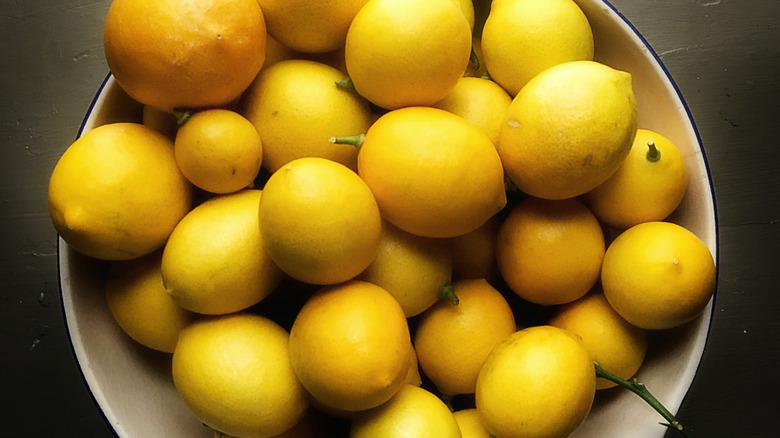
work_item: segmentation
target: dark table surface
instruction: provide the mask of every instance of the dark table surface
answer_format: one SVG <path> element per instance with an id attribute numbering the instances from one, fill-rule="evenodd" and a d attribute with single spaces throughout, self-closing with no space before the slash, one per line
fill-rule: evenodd
<path id="1" fill-rule="evenodd" d="M 720 247 L 718 285 L 710 333 L 698 372 L 678 416 L 698 437 L 778 437 L 777 416 L 780 412 L 780 376 L 777 372 L 780 348 L 780 291 L 778 284 L 780 150 L 775 132 L 780 121 L 780 0 L 612 0 L 612 4 L 637 27 L 667 66 L 688 105 L 699 130 L 712 175 L 718 215 Z M 58 283 L 56 235 L 48 215 L 46 200 L 48 178 L 59 156 L 72 141 L 93 96 L 108 70 L 101 45 L 102 27 L 109 0 L 0 0 L 0 179 L 0 288 L 0 347 L 4 353 L 0 366 L 0 435 L 11 437 L 107 437 L 112 435 L 81 376 L 67 336 Z"/>

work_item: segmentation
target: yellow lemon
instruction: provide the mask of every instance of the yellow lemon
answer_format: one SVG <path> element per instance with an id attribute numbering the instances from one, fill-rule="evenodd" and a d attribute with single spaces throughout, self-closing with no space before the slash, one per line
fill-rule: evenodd
<path id="1" fill-rule="evenodd" d="M 351 135 L 366 132 L 372 121 L 370 108 L 367 102 L 355 93 L 337 87 L 334 83 L 347 78 L 344 74 L 331 66 L 308 60 L 284 60 L 262 70 L 243 98 L 243 115 L 254 124 L 260 134 L 263 146 L 263 166 L 273 172 L 294 159 L 312 156 L 329 158 L 355 170 L 357 150 L 351 145 L 335 145 L 329 142 L 330 137 Z"/>
<path id="2" fill-rule="evenodd" d="M 564 62 L 593 59 L 594 45 L 592 31 L 587 18 L 574 0 L 495 0 L 492 4 L 482 32 L 481 45 L 487 70 L 492 78 L 503 87 L 513 96 L 532 78 L 548 68 Z"/>
<path id="3" fill-rule="evenodd" d="M 382 235 L 377 256 L 368 268 L 360 274 L 359 278 L 382 287 L 393 295 L 402 307 L 407 317 L 418 315 L 442 297 L 442 290 L 451 283 L 452 265 L 452 257 L 446 241 L 414 235 L 406 232 L 384 221 L 382 228 Z"/>
<path id="4" fill-rule="evenodd" d="M 284 272 L 298 280 L 314 284 L 334 284 L 352 279 L 368 267 L 377 255 L 381 238 L 381 220 L 378 206 L 369 188 L 357 174 L 341 164 L 322 158 L 309 157 L 292 161 L 273 174 L 266 183 L 259 208 L 260 229 L 271 257 Z"/>
<path id="5" fill-rule="evenodd" d="M 502 88 L 494 82 L 488 79 L 469 77 L 462 77 L 448 95 L 431 106 L 445 110 L 462 117 L 484 131 L 493 144 L 497 144 L 506 111 L 512 101 L 510 95 Z"/>
<path id="6" fill-rule="evenodd" d="M 344 45 L 348 29 L 355 15 L 366 2 L 366 0 L 328 1 L 296 0 L 258 0 L 264 13 L 269 33 L 280 42 L 291 49 L 303 52 L 323 53 L 338 49 Z"/>
<path id="7" fill-rule="evenodd" d="M 297 376 L 313 398 L 323 405 L 334 409 L 346 411 L 359 411 L 375 407 L 389 400 L 404 384 L 410 362 L 410 337 L 406 319 L 400 306 L 390 294 L 380 287 L 366 282 L 356 280 L 337 285 L 325 286 L 315 293 L 304 305 L 297 316 L 291 330 L 290 345 L 290 357 Z"/>
<path id="8" fill-rule="evenodd" d="M 605 181 L 616 172 L 630 151 L 636 130 L 637 109 L 630 74 L 593 61 L 566 62 L 548 69 L 533 78 L 516 96 L 508 109 L 498 142 L 498 149 L 509 178 L 522 191 L 533 196 L 551 199 L 569 198 L 586 193 Z"/>
<path id="9" fill-rule="evenodd" d="M 357 92 L 376 105 L 388 109 L 394 109 L 407 106 L 431 104 L 443 98 L 455 85 L 466 69 L 471 51 L 471 29 L 459 4 L 453 0 L 369 0 L 357 14 L 351 24 L 346 38 L 345 57 L 347 70 Z"/>
<path id="10" fill-rule="evenodd" d="M 294 374 L 288 355 L 288 344 L 289 334 L 282 328 L 267 318 L 251 314 L 236 313 L 229 315 L 205 317 L 191 324 L 182 331 L 173 355 L 172 366 L 173 381 L 179 394 L 196 416 L 206 425 L 218 431 L 231 435 L 268 437 L 279 434 L 293 427 L 303 416 L 309 404 L 306 392 Z"/>
<path id="11" fill-rule="evenodd" d="M 516 332 L 496 347 L 488 357 L 479 375 L 475 394 L 476 408 L 484 424 L 493 436 L 509 438 L 563 438 L 568 436 L 583 422 L 590 410 L 595 394 L 596 377 L 593 363 L 581 340 L 570 332 L 551 326 L 535 326 Z"/>
<path id="12" fill-rule="evenodd" d="M 444 402 L 435 395 L 425 389 L 412 385 L 406 385 L 388 402 L 378 407 L 358 415 L 352 422 L 350 432 L 350 438 L 395 438 L 399 437 L 414 438 L 461 438 L 459 427 L 452 413 Z"/>
<path id="13" fill-rule="evenodd" d="M 176 304 L 168 295 L 163 284 L 160 267 L 161 261 L 161 250 L 148 255 L 130 260 L 112 262 L 107 273 L 105 292 L 109 310 L 117 323 L 131 338 L 148 348 L 169 353 L 173 353 L 180 331 L 194 319 L 194 315 Z"/>
<path id="14" fill-rule="evenodd" d="M 530 197 L 515 206 L 502 224 L 497 237 L 496 250 L 497 265 L 505 281 L 516 294 L 527 301 L 542 305 L 556 305 L 573 301 L 585 295 L 598 281 L 606 245 L 601 226 L 591 211 L 579 199 L 552 200 Z"/>
<path id="15" fill-rule="evenodd" d="M 392 111 L 379 118 L 367 132 L 358 156 L 358 172 L 371 189 L 386 220 L 407 232 L 428 237 L 452 237 L 470 232 L 482 225 L 506 204 L 503 171 L 500 159 L 488 137 L 476 127 L 462 118 L 443 110 L 425 107 L 410 107 Z"/>
<path id="16" fill-rule="evenodd" d="M 468 394 L 474 393 L 478 374 L 486 358 L 493 348 L 517 330 L 512 310 L 504 297 L 483 279 L 459 281 L 453 284 L 454 291 L 459 301 L 457 305 L 443 300 L 437 303 L 419 317 L 414 338 L 415 349 L 422 372 L 435 384 L 438 390 L 447 395 Z"/>
<path id="17" fill-rule="evenodd" d="M 221 194 L 234 192 L 250 186 L 259 172 L 263 156 L 263 149 L 260 136 L 252 123 L 236 112 L 222 109 L 215 109 L 199 112 L 191 116 L 177 132 L 174 143 L 176 160 L 183 174 L 196 186 L 209 192 Z"/>
<path id="18" fill-rule="evenodd" d="M 61 237 L 75 250 L 88 256 L 100 259 L 123 260 L 144 256 L 163 246 L 176 224 L 191 208 L 193 192 L 192 186 L 181 173 L 175 161 L 172 140 L 140 123 L 115 123 L 101 126 L 89 131 L 74 142 L 60 158 L 51 175 L 48 190 L 49 211 L 55 228 Z"/>
<path id="19" fill-rule="evenodd" d="M 638 371 L 643 362 L 647 349 L 646 331 L 630 324 L 612 309 L 601 290 L 594 291 L 575 301 L 559 307 L 550 319 L 549 324 L 572 332 L 580 336 L 586 349 L 590 354 L 592 359 L 597 362 L 605 369 L 621 378 L 628 380 Z M 617 383 L 598 377 L 596 389 L 615 387 Z"/>
<path id="20" fill-rule="evenodd" d="M 187 2 L 172 0 L 119 0 L 111 2 L 105 21 L 103 43 L 108 66 L 120 86 L 135 100 L 168 112 L 176 108 L 200 108 L 226 105 L 238 97 L 249 85 L 260 70 L 264 61 L 266 41 L 266 28 L 262 10 L 256 0 L 239 0 Z"/>
<path id="21" fill-rule="evenodd" d="M 716 281 L 716 269 L 713 257 L 707 246 L 692 232 L 679 225 L 667 222 L 646 222 L 634 226 L 623 232 L 609 245 L 605 254 L 601 277 L 604 294 L 614 309 L 631 324 L 646 329 L 666 329 L 678 326 L 692 320 L 701 313 L 714 293 Z"/>
<path id="22" fill-rule="evenodd" d="M 641 222 L 659 221 L 668 217 L 680 204 L 685 194 L 688 183 L 688 178 L 684 160 L 678 149 L 670 140 L 658 133 L 644 129 L 638 129 L 629 155 L 613 176 L 597 187 L 585 194 L 586 201 L 599 219 L 610 226 L 620 229 L 626 229 Z"/>
<path id="23" fill-rule="evenodd" d="M 452 255 L 453 264 L 452 273 L 453 280 L 472 279 L 484 278 L 493 285 L 499 278 L 499 274 L 495 255 L 496 241 L 498 232 L 501 222 L 498 217 L 494 216 L 483 225 L 473 231 L 463 235 L 449 238 L 449 245 Z"/>
<path id="24" fill-rule="evenodd" d="M 483 424 L 478 412 L 475 408 L 456 410 L 453 414 L 457 422 L 461 432 L 462 438 L 488 438 L 492 437 Z"/>
<path id="25" fill-rule="evenodd" d="M 245 190 L 240 192 L 214 197 L 197 206 L 181 220 L 174 230 L 163 251 L 162 266 L 162 277 L 169 294 L 182 307 L 201 314 L 224 314 L 243 310 L 261 301 L 277 287 L 281 280 L 282 275 L 265 250 L 265 243 L 259 228 L 257 212 L 261 197 L 261 190 Z"/>
<path id="26" fill-rule="evenodd" d="M 468 23 L 470 28 L 473 32 L 475 24 L 475 10 L 474 5 L 472 0 L 453 0 L 461 9 L 462 12 Z"/>

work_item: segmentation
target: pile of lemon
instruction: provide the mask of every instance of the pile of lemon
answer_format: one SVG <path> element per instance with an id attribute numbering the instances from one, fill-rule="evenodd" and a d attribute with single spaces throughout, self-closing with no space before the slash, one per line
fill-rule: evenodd
<path id="1" fill-rule="evenodd" d="M 107 61 L 118 84 L 144 107 L 143 122 L 109 123 L 87 132 L 66 150 L 50 177 L 49 200 L 53 225 L 70 247 L 88 256 L 112 261 L 105 288 L 109 309 L 126 334 L 149 348 L 172 353 L 172 382 L 200 421 L 223 436 L 480 437 L 566 437 L 590 412 L 596 390 L 615 385 L 594 374 L 594 361 L 625 380 L 641 367 L 647 348 L 646 332 L 679 326 L 694 319 L 708 303 L 715 285 L 715 266 L 709 250 L 692 232 L 665 220 L 683 200 L 688 178 L 681 153 L 666 137 L 637 126 L 637 109 L 630 74 L 593 60 L 594 40 L 587 18 L 573 0 L 494 0 L 483 21 L 471 0 L 198 0 L 113 0 L 106 19 L 104 44 Z"/>

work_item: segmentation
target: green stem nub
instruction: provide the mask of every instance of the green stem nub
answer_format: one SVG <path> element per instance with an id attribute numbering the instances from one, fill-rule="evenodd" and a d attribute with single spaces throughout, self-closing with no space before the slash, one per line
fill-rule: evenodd
<path id="1" fill-rule="evenodd" d="M 363 143 L 365 138 L 365 134 L 358 134 L 360 135 L 337 137 L 333 137 L 329 139 L 329 142 L 335 144 L 347 144 L 351 145 L 355 147 L 359 150 Z"/>
<path id="2" fill-rule="evenodd" d="M 626 388 L 640 397 L 661 415 L 669 423 L 659 423 L 664 426 L 679 432 L 686 438 L 693 438 L 683 427 L 671 412 L 668 411 L 647 389 L 644 384 L 634 379 L 630 381 L 625 380 L 605 370 L 596 362 L 594 362 L 595 372 L 597 377 L 604 378 L 613 382 L 622 387 Z"/>
<path id="3" fill-rule="evenodd" d="M 351 78 L 347 77 L 346 79 L 340 80 L 335 82 L 337 88 L 347 91 L 354 92 L 355 90 L 354 84 Z"/>
<path id="4" fill-rule="evenodd" d="M 180 108 L 174 108 L 172 112 L 177 122 L 177 126 L 182 126 L 191 118 L 192 114 L 191 110 Z"/>
<path id="5" fill-rule="evenodd" d="M 655 162 L 659 161 L 661 157 L 661 153 L 652 140 L 647 142 L 648 150 L 646 157 L 650 162 Z"/>
<path id="6" fill-rule="evenodd" d="M 447 282 L 439 291 L 440 298 L 445 299 L 451 302 L 455 306 L 459 305 L 459 299 L 454 290 L 454 288 L 451 282 Z"/>

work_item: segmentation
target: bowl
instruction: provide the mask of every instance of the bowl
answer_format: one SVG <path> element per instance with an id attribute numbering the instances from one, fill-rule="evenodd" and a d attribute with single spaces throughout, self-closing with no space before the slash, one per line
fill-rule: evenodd
<path id="1" fill-rule="evenodd" d="M 213 435 L 187 408 L 176 392 L 171 379 L 170 356 L 150 350 L 135 343 L 114 322 L 105 301 L 102 287 L 108 262 L 88 258 L 74 251 L 60 238 L 58 244 L 60 283 L 65 319 L 72 347 L 85 381 L 107 422 L 120 438 L 163 436 L 170 438 L 209 438 Z M 597 61 L 631 73 L 639 111 L 639 127 L 658 131 L 678 145 L 685 159 L 690 181 L 688 191 L 681 205 L 669 219 L 688 228 L 701 238 L 709 248 L 717 264 L 718 246 L 716 215 L 711 181 L 705 156 L 691 116 L 668 71 L 637 30 L 612 5 L 602 0 L 576 0 L 590 21 L 594 33 Z M 650 346 L 645 362 L 636 377 L 672 412 L 677 411 L 694 377 L 705 346 L 712 312 L 712 299 L 708 305 L 694 321 L 675 329 L 650 333 Z M 610 436 L 641 438 L 661 438 L 667 430 L 658 424 L 663 419 L 643 401 L 627 390 L 598 391 L 591 414 L 572 436 L 578 438 Z M 127 96 L 109 74 L 99 89 L 84 119 L 78 135 L 103 124 L 120 121 L 141 121 L 142 106 Z"/>

